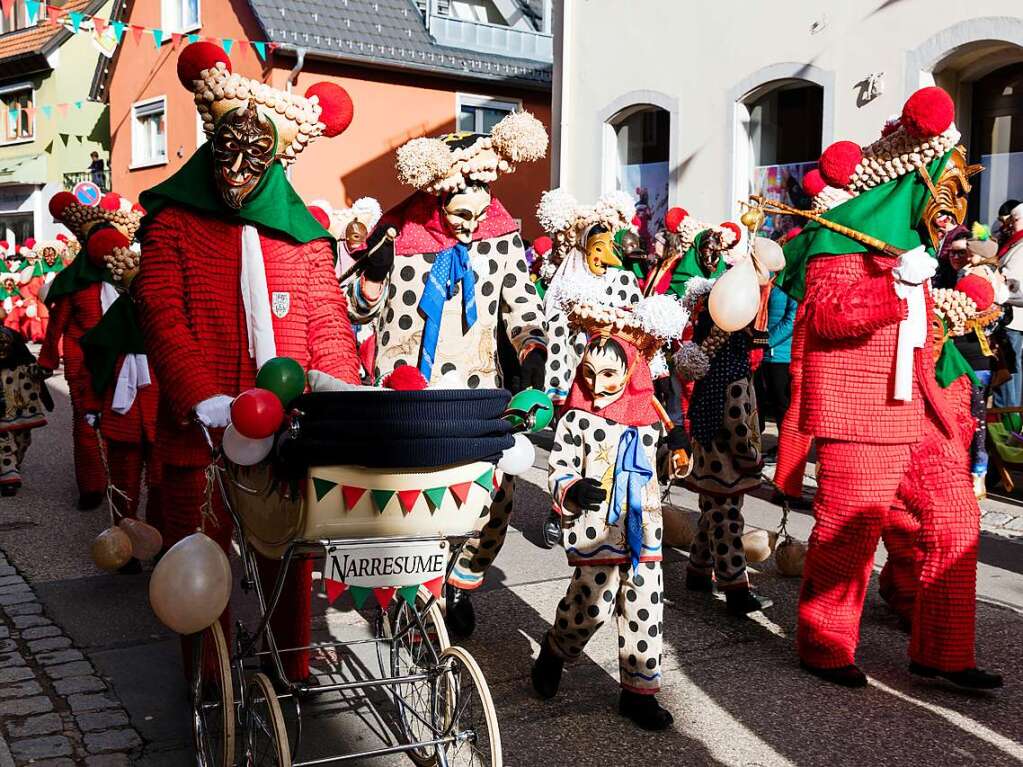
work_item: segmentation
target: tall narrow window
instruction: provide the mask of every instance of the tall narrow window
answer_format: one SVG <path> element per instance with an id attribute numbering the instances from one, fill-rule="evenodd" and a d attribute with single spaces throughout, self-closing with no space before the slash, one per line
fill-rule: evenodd
<path id="1" fill-rule="evenodd" d="M 985 171 L 979 176 L 979 191 L 975 193 L 971 213 L 988 225 L 995 221 L 999 207 L 1006 201 L 1012 199 L 1023 200 L 1023 64 L 1015 64 L 998 69 L 973 84 L 971 160 L 984 165 Z"/>
<path id="2" fill-rule="evenodd" d="M 166 113 L 166 104 L 164 96 L 159 98 L 134 104 L 132 108 L 132 167 L 138 167 L 167 163 Z"/>
<path id="3" fill-rule="evenodd" d="M 199 29 L 201 25 L 200 16 L 200 0 L 161 0 L 162 4 L 161 9 L 162 25 L 165 30 L 176 32 L 190 32 Z"/>
<path id="4" fill-rule="evenodd" d="M 32 140 L 34 136 L 35 120 L 33 106 L 33 91 L 30 85 L 11 87 L 0 92 L 0 108 L 3 112 L 0 116 L 0 123 L 3 127 L 1 144 L 17 143 Z"/>
<path id="5" fill-rule="evenodd" d="M 660 225 L 668 208 L 670 133 L 670 113 L 658 107 L 642 105 L 622 110 L 611 122 L 615 134 L 616 162 L 616 187 L 634 196 L 640 225 L 640 235 L 646 240 L 653 236 Z"/>

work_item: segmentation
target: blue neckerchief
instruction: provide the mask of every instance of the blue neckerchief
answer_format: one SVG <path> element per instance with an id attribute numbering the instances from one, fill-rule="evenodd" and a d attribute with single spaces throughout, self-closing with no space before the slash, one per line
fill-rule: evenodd
<path id="1" fill-rule="evenodd" d="M 653 471 L 642 447 L 637 427 L 628 427 L 620 440 L 616 460 L 611 504 L 607 518 L 609 524 L 616 524 L 620 518 L 624 508 L 627 515 L 626 522 L 626 537 L 630 551 L 630 555 L 633 571 L 638 567 L 643 547 L 642 491 L 653 475 Z"/>
<path id="2" fill-rule="evenodd" d="M 475 288 L 475 277 L 471 265 L 467 246 L 458 242 L 452 247 L 440 252 L 432 266 L 418 307 L 426 317 L 419 368 L 427 382 L 431 378 L 444 304 L 454 296 L 458 285 L 462 287 L 463 314 L 467 328 L 472 327 L 477 320 Z"/>

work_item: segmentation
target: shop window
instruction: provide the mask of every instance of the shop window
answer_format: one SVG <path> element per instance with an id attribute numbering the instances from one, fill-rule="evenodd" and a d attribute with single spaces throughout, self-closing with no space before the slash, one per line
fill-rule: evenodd
<path id="1" fill-rule="evenodd" d="M 521 110 L 521 102 L 515 101 L 506 101 L 480 96 L 458 93 L 457 98 L 457 125 L 459 131 L 478 133 L 489 133 L 498 122 L 510 113 Z"/>
<path id="2" fill-rule="evenodd" d="M 823 89 L 819 86 L 801 81 L 787 81 L 755 93 L 744 102 L 748 111 L 747 134 L 751 164 L 750 192 L 786 202 L 800 208 L 807 208 L 810 202 L 802 190 L 801 181 L 806 172 L 815 167 L 822 150 Z M 779 218 L 771 216 L 766 220 L 762 234 L 769 236 L 778 235 L 795 223 L 785 217 Z"/>
<path id="3" fill-rule="evenodd" d="M 1023 199 L 1023 64 L 1015 64 L 998 69 L 973 83 L 971 147 L 971 159 L 986 167 L 977 184 L 971 213 L 984 223 L 991 224 L 996 220 L 999 206 L 1008 199 Z"/>
<path id="4" fill-rule="evenodd" d="M 19 85 L 0 90 L 0 107 L 3 111 L 0 123 L 3 127 L 2 138 L 2 143 L 6 144 L 23 142 L 32 140 L 34 136 L 35 118 L 32 110 L 33 96 L 33 88 L 29 85 Z"/>
<path id="5" fill-rule="evenodd" d="M 200 28 L 200 0 L 162 0 L 161 15 L 163 29 L 172 32 L 191 32 Z"/>
<path id="6" fill-rule="evenodd" d="M 132 167 L 143 167 L 167 163 L 166 102 L 164 97 L 134 104 L 132 108 Z"/>
<path id="7" fill-rule="evenodd" d="M 637 215 L 640 220 L 640 234 L 645 240 L 653 236 L 668 209 L 670 133 L 670 113 L 658 107 L 644 105 L 630 108 L 618 114 L 612 121 L 615 139 L 616 165 L 616 188 L 627 192 L 635 198 Z"/>

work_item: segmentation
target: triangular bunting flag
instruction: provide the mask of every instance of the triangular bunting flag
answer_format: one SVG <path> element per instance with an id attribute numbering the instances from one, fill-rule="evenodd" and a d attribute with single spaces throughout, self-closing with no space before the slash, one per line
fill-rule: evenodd
<path id="1" fill-rule="evenodd" d="M 157 48 L 161 47 L 163 42 L 163 30 L 158 28 L 154 28 L 150 30 L 153 38 L 154 43 Z"/>
<path id="2" fill-rule="evenodd" d="M 493 488 L 491 491 L 492 493 L 497 491 L 501 484 L 500 474 L 496 471 L 494 471 L 493 476 Z"/>
<path id="3" fill-rule="evenodd" d="M 423 493 L 427 499 L 432 512 L 437 511 L 442 506 L 447 488 L 443 487 L 425 489 Z"/>
<path id="4" fill-rule="evenodd" d="M 83 12 L 73 11 L 68 14 L 71 20 L 74 33 L 78 33 L 80 30 L 81 23 L 84 16 Z"/>
<path id="5" fill-rule="evenodd" d="M 258 41 L 253 41 L 252 44 L 256 51 L 260 59 L 264 61 L 266 60 L 266 46 L 264 42 Z"/>
<path id="6" fill-rule="evenodd" d="M 352 511 L 367 490 L 361 488 L 349 486 L 342 486 L 342 494 L 346 510 Z"/>
<path id="7" fill-rule="evenodd" d="M 79 100 L 75 102 L 74 103 L 75 108 L 81 110 L 83 105 L 83 100 Z"/>
<path id="8" fill-rule="evenodd" d="M 414 585 L 398 588 L 398 593 L 410 607 L 414 607 L 416 598 L 418 593 L 418 586 Z"/>
<path id="9" fill-rule="evenodd" d="M 142 36 L 145 31 L 144 27 L 137 25 L 129 25 L 130 30 L 135 43 L 139 44 Z"/>
<path id="10" fill-rule="evenodd" d="M 397 493 L 403 513 L 407 515 L 412 511 L 421 493 L 421 490 L 404 490 Z"/>
<path id="11" fill-rule="evenodd" d="M 171 34 L 172 44 L 175 48 L 178 46 L 183 36 L 181 33 L 172 32 Z"/>
<path id="12" fill-rule="evenodd" d="M 371 495 L 374 503 L 380 513 L 383 513 L 388 503 L 395 494 L 395 491 L 391 490 L 371 490 Z"/>
<path id="13" fill-rule="evenodd" d="M 312 480 L 315 494 L 317 502 L 321 501 L 328 493 L 336 487 L 338 483 L 323 478 L 313 477 Z"/>
<path id="14" fill-rule="evenodd" d="M 52 119 L 53 107 L 50 105 L 45 105 L 40 108 L 43 112 L 46 119 Z"/>
<path id="15" fill-rule="evenodd" d="M 351 594 L 354 602 L 357 609 L 361 609 L 365 603 L 367 598 L 373 589 L 366 587 L 352 586 L 348 589 Z"/>
<path id="16" fill-rule="evenodd" d="M 324 581 L 328 604 L 332 604 L 348 589 L 347 584 L 340 581 L 325 578 Z"/>
<path id="17" fill-rule="evenodd" d="M 111 21 L 111 26 L 113 29 L 115 36 L 117 42 L 120 43 L 122 40 L 125 28 L 125 23 L 121 21 Z"/>
<path id="18" fill-rule="evenodd" d="M 63 14 L 60 8 L 52 6 L 46 6 L 46 13 L 49 21 L 53 24 L 60 24 L 60 19 Z"/>
<path id="19" fill-rule="evenodd" d="M 188 39 L 190 44 L 200 41 L 200 37 L 197 33 L 193 33 L 188 35 Z"/>
<path id="20" fill-rule="evenodd" d="M 107 23 L 105 20 L 98 17 L 93 17 L 92 20 L 94 29 L 97 36 L 101 37 L 106 29 L 107 27 Z"/>
<path id="21" fill-rule="evenodd" d="M 66 117 L 69 111 L 70 105 L 66 103 L 57 104 L 57 108 L 60 113 L 62 117 Z"/>
<path id="22" fill-rule="evenodd" d="M 38 16 L 39 8 L 42 3 L 37 0 L 25 0 L 25 4 L 28 24 L 32 25 L 36 24 Z"/>
<path id="23" fill-rule="evenodd" d="M 10 17 L 12 9 L 14 4 L 14 0 L 0 0 L 0 9 L 5 17 Z"/>
<path id="24" fill-rule="evenodd" d="M 451 486 L 450 489 L 452 493 L 455 497 L 459 505 L 465 504 L 468 494 L 473 484 L 472 482 L 465 482 L 463 483 L 459 483 Z"/>
<path id="25" fill-rule="evenodd" d="M 222 38 L 221 44 L 225 52 L 229 55 L 234 43 L 234 39 Z"/>
<path id="26" fill-rule="evenodd" d="M 372 589 L 376 600 L 382 609 L 386 610 L 392 599 L 397 589 L 394 587 L 380 587 Z"/>
<path id="27" fill-rule="evenodd" d="M 491 467 L 483 474 L 475 480 L 475 483 L 484 489 L 489 493 L 492 489 L 493 478 L 494 474 L 494 469 Z"/>
<path id="28" fill-rule="evenodd" d="M 426 589 L 436 598 L 440 600 L 444 584 L 444 577 L 440 576 L 423 584 Z"/>

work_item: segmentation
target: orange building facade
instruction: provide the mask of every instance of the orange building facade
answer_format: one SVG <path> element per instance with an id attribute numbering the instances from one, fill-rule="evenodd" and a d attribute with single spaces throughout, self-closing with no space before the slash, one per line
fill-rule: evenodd
<path id="1" fill-rule="evenodd" d="M 450 132 L 459 128 L 459 110 L 467 105 L 514 106 L 531 112 L 551 130 L 550 81 L 520 82 L 510 78 L 451 76 L 393 63 L 346 61 L 314 48 L 303 50 L 284 41 L 262 61 L 248 44 L 235 44 L 230 51 L 234 71 L 281 88 L 302 92 L 321 79 L 336 82 L 348 91 L 355 105 L 355 118 L 347 131 L 334 139 L 320 138 L 302 153 L 291 172 L 292 183 L 304 200 L 325 199 L 339 207 L 365 195 L 377 198 L 385 210 L 412 192 L 397 181 L 394 160 L 395 148 L 412 138 Z M 136 42 L 127 33 L 111 65 L 107 88 L 110 112 L 112 188 L 133 199 L 179 170 L 204 139 L 191 95 L 178 81 L 175 62 L 188 36 L 174 42 L 167 30 L 167 41 L 158 50 L 147 35 Z M 182 31 L 220 39 L 267 40 L 283 32 L 266 29 L 266 23 L 246 0 L 202 0 L 201 28 Z M 541 235 L 534 214 L 540 194 L 550 185 L 550 161 L 525 165 L 496 183 L 493 189 L 512 214 L 522 219 L 524 237 L 531 238 Z M 139 1 L 122 5 L 120 19 L 127 24 L 156 27 L 166 22 L 160 3 Z M 370 8 L 387 4 L 362 3 Z M 343 7 L 360 5 L 352 0 Z"/>

